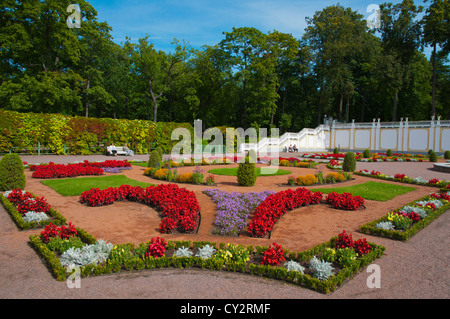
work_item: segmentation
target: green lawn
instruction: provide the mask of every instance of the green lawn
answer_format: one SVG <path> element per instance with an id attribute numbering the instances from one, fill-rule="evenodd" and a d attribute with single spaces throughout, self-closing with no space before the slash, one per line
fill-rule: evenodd
<path id="1" fill-rule="evenodd" d="M 237 172 L 238 168 L 234 167 L 235 168 L 224 168 L 212 169 L 207 172 L 209 173 L 219 175 L 233 176 L 237 176 Z M 269 176 L 284 175 L 291 174 L 291 172 L 290 171 L 278 169 L 276 173 L 272 174 L 261 174 L 261 168 L 257 168 L 257 176 Z M 266 167 L 269 169 L 273 169 L 273 167 Z"/>
<path id="2" fill-rule="evenodd" d="M 129 164 L 137 166 L 146 167 L 147 169 L 148 165 L 148 162 L 132 162 Z"/>
<path id="3" fill-rule="evenodd" d="M 351 193 L 355 196 L 358 195 L 362 197 L 367 200 L 383 201 L 387 201 L 396 197 L 397 196 L 410 192 L 416 189 L 415 187 L 404 186 L 392 184 L 376 182 L 371 181 L 361 184 L 350 186 L 338 187 L 332 188 L 310 189 L 313 191 L 319 191 L 323 193 L 328 194 L 334 191 L 335 192 L 340 194 L 344 193 Z"/>
<path id="4" fill-rule="evenodd" d="M 58 193 L 64 196 L 79 196 L 82 192 L 90 189 L 95 187 L 96 188 L 105 189 L 109 187 L 118 187 L 122 185 L 126 185 L 146 187 L 153 185 L 151 184 L 137 181 L 129 178 L 123 175 L 111 175 L 113 176 L 89 177 L 73 178 L 59 179 L 45 180 L 41 181 L 44 185 L 48 186 L 53 189 Z"/>

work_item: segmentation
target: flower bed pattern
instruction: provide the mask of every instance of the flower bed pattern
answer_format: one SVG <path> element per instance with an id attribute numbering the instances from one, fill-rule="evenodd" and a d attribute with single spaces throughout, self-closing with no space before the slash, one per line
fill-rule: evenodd
<path id="1" fill-rule="evenodd" d="M 365 224 L 360 228 L 363 233 L 399 240 L 406 241 L 412 236 L 425 227 L 442 214 L 450 209 L 450 194 L 446 193 L 435 193 L 428 196 L 423 197 L 408 204 L 376 220 Z"/>
<path id="2" fill-rule="evenodd" d="M 373 170 L 371 171 L 364 169 L 365 170 L 356 171 L 353 173 L 361 176 L 365 176 L 375 178 L 391 181 L 400 182 L 410 184 L 420 185 L 427 186 L 443 188 L 447 187 L 450 183 L 449 181 L 440 180 L 436 178 L 425 180 L 421 177 L 411 178 L 402 173 L 398 173 L 393 175 L 389 175 L 383 174 L 378 171 Z"/>
<path id="3" fill-rule="evenodd" d="M 254 192 L 244 193 L 234 192 L 230 193 L 216 189 L 205 189 L 203 192 L 209 196 L 211 196 L 213 201 L 216 203 L 216 210 L 217 208 L 216 218 L 214 222 L 213 233 L 224 236 L 238 236 L 247 225 L 247 220 L 250 214 L 255 210 L 257 206 L 269 196 L 275 194 L 273 191 L 266 191 L 258 193 Z"/>
<path id="4" fill-rule="evenodd" d="M 248 227 L 249 236 L 262 238 L 269 234 L 269 238 L 275 224 L 288 210 L 292 210 L 302 206 L 305 206 L 319 203 L 322 198 L 322 193 L 318 191 L 317 192 L 313 192 L 305 188 L 297 188 L 299 189 L 282 191 L 268 197 L 256 208 L 252 219 Z"/>
<path id="5" fill-rule="evenodd" d="M 173 267 L 178 268 L 195 268 L 238 272 L 281 280 L 324 293 L 328 293 L 334 290 L 352 276 L 378 258 L 384 253 L 384 247 L 373 243 L 367 243 L 365 239 L 355 242 L 346 234 L 348 247 L 340 247 L 342 234 L 325 243 L 316 246 L 304 252 L 289 251 L 274 243 L 269 247 L 240 245 L 208 242 L 174 241 L 166 241 L 162 238 L 153 238 L 148 242 L 137 245 L 131 244 L 126 244 L 114 246 L 101 240 L 97 240 L 81 229 L 71 225 L 67 229 L 70 237 L 75 236 L 81 240 L 81 247 L 70 247 L 66 245 L 51 245 L 45 242 L 45 231 L 40 235 L 30 235 L 30 242 L 35 251 L 42 257 L 58 281 L 65 281 L 75 265 L 79 268 L 82 277 L 94 276 L 133 270 L 152 269 Z M 353 252 L 349 258 L 334 260 L 332 256 L 339 255 L 341 251 L 348 252 L 349 248 Z M 53 238 L 57 238 L 61 233 L 61 228 L 54 229 Z M 355 253 L 359 247 L 360 255 Z M 330 251 L 336 252 L 330 255 Z"/>
<path id="6" fill-rule="evenodd" d="M 51 162 L 47 165 L 31 165 L 29 170 L 33 171 L 32 177 L 35 178 L 47 179 L 52 178 L 63 178 L 80 176 L 93 175 L 104 175 L 104 169 L 120 168 L 124 168 L 131 169 L 131 164 L 127 161 L 108 160 L 103 162 L 88 162 L 87 160 L 81 163 L 67 164 L 55 164 Z"/>
<path id="7" fill-rule="evenodd" d="M 176 230 L 183 233 L 192 233 L 198 228 L 198 224 L 200 213 L 200 208 L 194 192 L 188 190 L 184 188 L 180 188 L 175 184 L 163 184 L 144 188 L 139 186 L 133 187 L 129 185 L 123 185 L 116 188 L 112 187 L 102 190 L 96 188 L 83 192 L 80 197 L 80 202 L 93 207 L 113 204 L 116 201 L 122 201 L 127 200 L 142 203 L 158 209 L 163 219 L 160 225 L 160 229 L 161 233 L 170 233 Z"/>
<path id="8" fill-rule="evenodd" d="M 48 204 L 44 197 L 38 197 L 24 190 L 16 189 L 0 195 L 0 201 L 5 209 L 19 228 L 23 230 L 43 227 L 51 223 L 58 225 L 64 224 L 66 220 L 63 216 Z"/>

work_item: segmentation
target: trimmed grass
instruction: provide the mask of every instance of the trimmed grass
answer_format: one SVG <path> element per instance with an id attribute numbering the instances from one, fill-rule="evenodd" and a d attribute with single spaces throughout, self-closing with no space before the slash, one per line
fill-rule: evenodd
<path id="1" fill-rule="evenodd" d="M 95 187 L 96 188 L 105 189 L 109 187 L 118 187 L 122 185 L 140 186 L 145 188 L 153 185 L 151 184 L 137 181 L 129 178 L 123 175 L 118 175 L 114 176 L 90 177 L 58 179 L 46 180 L 40 181 L 45 185 L 51 188 L 61 195 L 66 196 L 80 196 L 82 192 L 90 189 Z"/>
<path id="2" fill-rule="evenodd" d="M 209 173 L 218 175 L 233 176 L 237 176 L 237 172 L 238 168 L 234 167 L 235 168 L 224 168 L 212 169 L 207 172 Z M 287 175 L 292 173 L 290 171 L 278 169 L 276 173 L 272 174 L 261 174 L 261 168 L 256 168 L 257 172 L 257 176 L 268 176 Z M 272 167 L 267 167 L 270 168 Z"/>
<path id="3" fill-rule="evenodd" d="M 323 193 L 328 194 L 334 191 L 335 192 L 340 194 L 345 193 L 351 193 L 355 196 L 360 196 L 367 200 L 383 201 L 387 201 L 392 199 L 400 195 L 405 194 L 412 191 L 416 189 L 415 187 L 404 186 L 392 184 L 376 182 L 371 182 L 350 186 L 332 188 L 310 189 L 313 191 L 319 191 Z"/>

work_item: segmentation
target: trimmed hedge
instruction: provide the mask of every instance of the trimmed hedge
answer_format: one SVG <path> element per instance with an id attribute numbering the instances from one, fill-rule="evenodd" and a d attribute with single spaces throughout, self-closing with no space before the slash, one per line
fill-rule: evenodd
<path id="1" fill-rule="evenodd" d="M 105 145 L 110 145 L 112 141 L 117 147 L 127 143 L 135 154 L 147 154 L 151 148 L 161 147 L 164 153 L 169 153 L 178 140 L 172 141 L 171 136 L 172 131 L 177 128 L 187 128 L 193 135 L 193 128 L 190 123 L 156 122 L 141 120 L 114 119 L 108 118 L 93 118 L 65 116 L 60 114 L 23 113 L 1 109 L 0 111 L 0 153 L 7 153 L 11 151 L 18 153 L 35 153 L 39 141 L 41 146 L 47 152 L 58 154 L 79 154 L 86 155 L 94 153 L 103 153 L 107 150 Z"/>
<path id="2" fill-rule="evenodd" d="M 414 224 L 408 229 L 404 231 L 400 230 L 393 230 L 381 229 L 374 227 L 380 222 L 384 222 L 388 220 L 388 214 L 380 218 L 365 224 L 360 227 L 361 232 L 366 234 L 398 240 L 402 241 L 406 241 L 413 236 L 418 232 L 427 226 L 445 212 L 450 209 L 450 201 L 429 214 L 423 219 Z M 405 205 L 393 211 L 394 212 L 399 212 L 404 207 L 413 205 L 415 202 L 424 200 L 429 196 L 424 196 Z"/>

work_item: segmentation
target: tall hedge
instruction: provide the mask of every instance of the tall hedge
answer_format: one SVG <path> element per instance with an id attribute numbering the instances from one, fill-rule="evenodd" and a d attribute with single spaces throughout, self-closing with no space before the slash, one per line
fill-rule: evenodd
<path id="1" fill-rule="evenodd" d="M 98 146 L 99 143 L 107 145 L 114 143 L 117 147 L 127 143 L 136 154 L 145 154 L 149 151 L 149 147 L 161 147 L 164 153 L 170 153 L 173 146 L 177 144 L 179 140 L 171 141 L 171 132 L 177 128 L 185 128 L 193 134 L 193 128 L 190 123 L 156 122 L 141 120 L 131 120 L 123 119 L 75 117 L 58 114 L 23 113 L 0 109 L 0 153 L 7 153 L 15 147 L 15 152 L 23 151 L 32 152 L 40 142 L 41 147 L 46 147 L 56 154 L 82 154 L 101 153 L 105 152 L 105 146 Z"/>
<path id="2" fill-rule="evenodd" d="M 23 163 L 19 155 L 12 153 L 13 154 L 8 154 L 2 157 L 0 161 L 0 191 L 5 191 L 12 190 L 18 188 L 23 190 L 25 188 L 26 182 Z"/>

